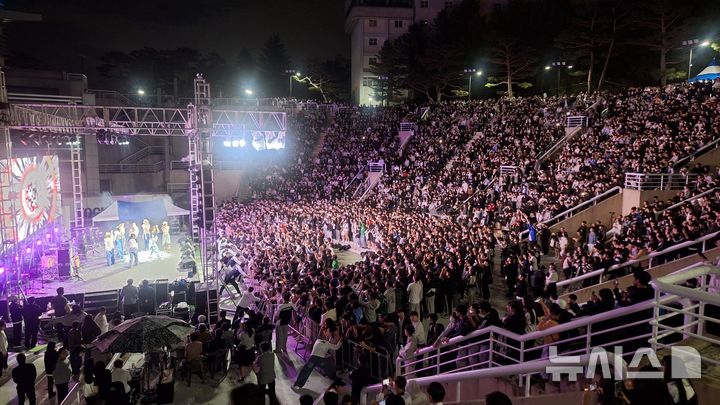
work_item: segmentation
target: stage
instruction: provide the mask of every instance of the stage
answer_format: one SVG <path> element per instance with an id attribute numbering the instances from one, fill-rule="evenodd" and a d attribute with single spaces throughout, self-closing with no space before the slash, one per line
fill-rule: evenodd
<path id="1" fill-rule="evenodd" d="M 161 252 L 161 258 L 148 259 L 149 252 L 140 252 L 138 265 L 131 268 L 126 262 L 118 263 L 107 267 L 105 255 L 95 254 L 82 263 L 79 273 L 80 279 L 75 278 L 61 281 L 56 279 L 43 281 L 39 278 L 24 281 L 23 290 L 26 296 L 44 297 L 55 296 L 57 287 L 64 287 L 66 295 L 104 291 L 121 288 L 126 284 L 128 279 L 134 279 L 134 286 L 139 286 L 142 280 L 147 280 L 152 283 L 158 279 L 166 279 L 170 283 L 179 278 L 187 278 L 187 271 L 178 271 L 177 267 L 180 257 L 177 244 L 174 244 L 170 252 Z M 187 280 L 197 280 L 197 275 L 192 279 Z"/>

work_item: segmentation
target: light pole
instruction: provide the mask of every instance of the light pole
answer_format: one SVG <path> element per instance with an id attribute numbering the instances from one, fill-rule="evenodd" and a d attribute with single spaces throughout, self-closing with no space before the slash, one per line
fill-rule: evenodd
<path id="1" fill-rule="evenodd" d="M 380 86 L 381 92 L 379 101 L 381 106 L 382 106 L 384 101 L 386 106 L 387 104 L 387 100 L 389 96 L 388 94 L 389 92 L 387 87 L 389 78 L 388 76 L 383 76 L 381 75 L 376 78 L 381 85 Z"/>
<path id="2" fill-rule="evenodd" d="M 482 75 L 482 71 L 478 70 L 474 68 L 467 68 L 462 71 L 466 74 L 468 74 L 468 101 L 472 100 L 471 99 L 472 85 L 472 79 L 473 75 L 480 76 Z"/>
<path id="3" fill-rule="evenodd" d="M 701 42 L 698 38 L 689 40 L 682 41 L 682 45 L 689 48 L 688 74 L 687 79 L 690 80 L 691 76 L 692 63 L 693 53 L 693 49 L 698 46 L 702 47 L 706 47 L 710 45 L 710 41 L 706 40 Z"/>
<path id="4" fill-rule="evenodd" d="M 300 77 L 301 73 L 294 69 L 289 69 L 285 70 L 285 73 L 289 75 L 289 83 L 290 97 L 292 97 L 293 91 L 293 80 Z"/>
<path id="5" fill-rule="evenodd" d="M 561 72 L 562 68 L 572 69 L 574 65 L 570 65 L 565 61 L 554 61 L 549 65 L 545 66 L 545 70 L 550 70 L 551 68 L 555 68 L 557 72 L 557 97 L 561 96 L 560 95 L 560 84 Z"/>

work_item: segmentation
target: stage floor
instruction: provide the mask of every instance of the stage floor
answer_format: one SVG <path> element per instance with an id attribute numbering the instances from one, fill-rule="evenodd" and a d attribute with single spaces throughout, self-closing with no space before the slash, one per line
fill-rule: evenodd
<path id="1" fill-rule="evenodd" d="M 187 278 L 187 271 L 180 272 L 176 269 L 179 261 L 179 252 L 176 245 L 170 252 L 161 252 L 161 258 L 148 259 L 149 252 L 140 252 L 138 265 L 131 268 L 124 262 L 107 267 L 105 256 L 97 255 L 90 257 L 83 263 L 79 273 L 81 279 L 74 279 L 61 281 L 56 279 L 42 282 L 40 278 L 34 279 L 25 283 L 24 290 L 26 297 L 34 296 L 38 297 L 49 296 L 55 296 L 57 287 L 64 287 L 66 295 L 70 294 L 103 291 L 122 288 L 130 278 L 134 280 L 134 285 L 139 286 L 143 279 L 152 282 L 157 279 L 167 279 L 170 283 L 179 278 Z"/>

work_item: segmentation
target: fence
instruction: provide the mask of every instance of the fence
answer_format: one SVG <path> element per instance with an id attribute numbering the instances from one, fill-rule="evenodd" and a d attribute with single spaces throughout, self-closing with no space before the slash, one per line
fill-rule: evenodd
<path id="1" fill-rule="evenodd" d="M 566 125 L 565 123 L 566 128 L 583 127 L 587 127 L 588 125 L 588 117 L 586 116 L 568 116 L 566 119 Z"/>
<path id="2" fill-rule="evenodd" d="M 367 365 L 370 371 L 371 377 L 379 381 L 387 377 L 392 374 L 392 362 L 386 350 L 381 347 L 377 347 L 371 348 L 363 344 L 348 339 L 344 339 L 342 348 L 340 352 L 342 368 L 347 369 L 357 369 L 359 362 L 359 356 L 364 353 L 368 359 Z"/>
<path id="3" fill-rule="evenodd" d="M 557 283 L 558 290 L 562 289 L 572 289 L 573 286 L 579 283 L 583 283 L 589 279 L 597 278 L 599 282 L 603 282 L 606 276 L 611 274 L 624 273 L 623 269 L 635 266 L 641 266 L 643 262 L 647 262 L 646 270 L 676 259 L 694 254 L 699 251 L 703 253 L 707 250 L 713 248 L 712 244 L 707 242 L 720 237 L 720 231 L 703 236 L 695 240 L 685 242 L 672 246 L 660 251 L 654 252 L 640 258 L 611 266 L 605 269 L 601 269 L 590 272 L 580 276 L 564 280 Z M 694 247 L 699 244 L 699 249 Z M 592 284 L 598 284 L 593 281 Z"/>
<path id="4" fill-rule="evenodd" d="M 108 164 L 99 164 L 99 173 L 156 173 L 164 170 L 165 164 L 164 160 L 159 162 L 148 164 L 130 163 Z"/>
<path id="5" fill-rule="evenodd" d="M 679 160 L 672 166 L 676 168 L 684 166 L 688 164 L 692 161 L 710 151 L 720 147 L 720 138 L 718 138 L 701 147 L 691 154 L 682 159 Z"/>
<path id="6" fill-rule="evenodd" d="M 653 309 L 656 304 L 652 299 L 640 303 L 591 316 L 584 317 L 544 330 L 519 335 L 500 327 L 492 326 L 475 331 L 467 335 L 453 338 L 436 346 L 425 348 L 418 351 L 414 357 L 406 360 L 397 359 L 396 374 L 412 378 L 416 373 L 448 374 L 486 368 L 502 368 L 548 357 L 550 346 L 557 346 L 561 355 L 589 355 L 594 347 L 612 348 L 619 345 L 634 351 L 627 350 L 623 356 L 632 356 L 635 349 L 646 346 L 652 334 L 650 323 L 653 319 Z M 685 329 L 691 327 L 682 323 L 682 319 L 672 316 L 663 319 L 663 324 L 676 329 L 678 333 L 685 333 Z M 679 301 L 675 295 L 660 298 L 659 303 L 664 305 Z M 552 343 L 536 344 L 546 338 L 552 338 Z"/>
<path id="7" fill-rule="evenodd" d="M 684 187 L 692 184 L 691 178 L 687 175 L 667 173 L 626 173 L 624 187 L 628 189 L 639 190 L 682 190 Z"/>
<path id="8" fill-rule="evenodd" d="M 415 124 L 411 122 L 401 122 L 399 127 L 400 129 L 400 131 L 414 131 L 416 128 Z"/>
<path id="9" fill-rule="evenodd" d="M 513 174 L 517 171 L 518 167 L 517 166 L 507 165 L 501 165 L 500 168 L 500 173 L 499 171 L 500 176 L 504 176 L 509 174 Z"/>
<path id="10" fill-rule="evenodd" d="M 385 171 L 385 162 L 381 160 L 381 161 L 372 162 L 368 162 L 368 171 L 372 173 L 381 173 Z"/>

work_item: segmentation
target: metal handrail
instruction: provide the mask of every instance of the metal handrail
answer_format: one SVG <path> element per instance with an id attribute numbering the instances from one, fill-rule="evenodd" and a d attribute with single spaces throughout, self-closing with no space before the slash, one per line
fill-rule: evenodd
<path id="1" fill-rule="evenodd" d="M 706 196 L 706 195 L 711 194 L 718 190 L 720 190 L 720 187 L 715 187 L 706 191 L 686 199 L 672 205 L 666 208 L 659 212 L 664 212 L 668 210 L 674 209 L 682 206 L 693 201 Z"/>
<path id="2" fill-rule="evenodd" d="M 698 157 L 704 154 L 713 149 L 720 147 L 720 137 L 708 143 L 701 147 L 691 154 L 677 161 L 672 167 L 675 168 L 683 166 L 689 163 L 694 160 Z"/>
<path id="3" fill-rule="evenodd" d="M 682 174 L 668 173 L 626 173 L 625 176 L 624 187 L 628 189 L 639 190 L 681 190 L 686 186 L 692 184 L 690 176 Z"/>
<path id="4" fill-rule="evenodd" d="M 603 282 L 603 276 L 615 270 L 639 264 L 648 260 L 648 265 L 647 269 L 653 268 L 653 259 L 673 252 L 678 251 L 702 242 L 701 252 L 705 252 L 707 248 L 706 242 L 720 236 L 720 231 L 703 236 L 694 240 L 685 242 L 671 246 L 663 250 L 650 253 L 637 259 L 631 260 L 611 266 L 606 269 L 599 269 L 582 275 L 577 277 L 564 280 L 557 283 L 558 288 L 577 283 L 593 277 L 599 277 L 601 282 Z"/>
<path id="5" fill-rule="evenodd" d="M 170 162 L 170 169 L 173 170 L 184 170 L 188 169 L 190 165 L 189 162 L 180 160 L 174 160 Z"/>
<path id="6" fill-rule="evenodd" d="M 125 157 L 118 162 L 124 164 L 131 163 L 135 163 L 144 158 L 153 154 L 159 154 L 164 153 L 164 147 L 160 146 L 153 146 L 149 145 Z"/>
<path id="7" fill-rule="evenodd" d="M 581 127 L 586 127 L 588 124 L 588 117 L 586 116 L 568 116 L 566 119 L 566 125 L 564 125 L 568 128 Z"/>
<path id="8" fill-rule="evenodd" d="M 114 173 L 155 173 L 164 170 L 165 164 L 166 163 L 163 161 L 147 164 L 129 163 L 107 164 L 98 164 L 100 173 L 105 173 L 109 174 Z"/>
<path id="9" fill-rule="evenodd" d="M 552 155 L 565 145 L 568 141 L 578 135 L 578 133 L 582 131 L 585 127 L 580 126 L 576 127 L 571 131 L 565 135 L 539 156 L 538 157 L 534 166 L 535 170 L 539 169 L 541 164 L 550 156 Z"/>
<path id="10" fill-rule="evenodd" d="M 583 210 L 590 206 L 594 206 L 608 198 L 622 192 L 622 188 L 620 186 L 616 186 L 596 196 L 558 214 L 546 221 L 541 221 L 540 224 L 551 226 L 563 220 L 571 217 L 578 212 Z M 525 230 L 519 233 L 520 240 L 523 240 L 527 235 L 529 231 Z"/>

